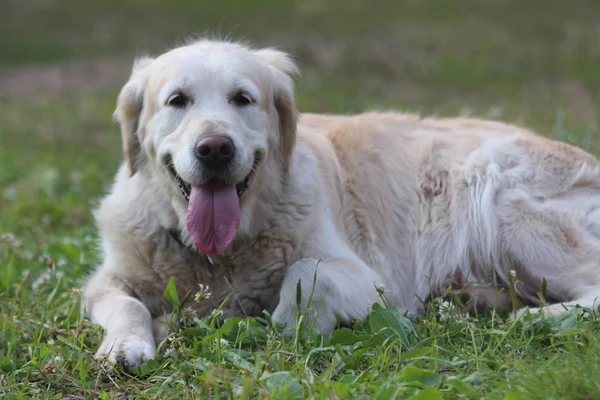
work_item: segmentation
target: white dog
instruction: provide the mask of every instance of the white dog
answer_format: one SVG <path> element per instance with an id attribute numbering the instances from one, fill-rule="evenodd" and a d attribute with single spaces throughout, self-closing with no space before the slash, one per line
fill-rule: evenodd
<path id="1" fill-rule="evenodd" d="M 303 311 L 311 297 L 312 321 L 326 335 L 338 324 L 365 317 L 375 302 L 381 302 L 380 289 L 389 302 L 410 313 L 423 312 L 422 300 L 443 292 L 450 285 L 488 305 L 507 305 L 510 273 L 517 279 L 516 294 L 525 305 L 539 306 L 543 279 L 547 280 L 547 314 L 558 314 L 567 306 L 593 307 L 600 290 L 600 163 L 582 150 L 537 136 L 513 125 L 472 119 L 426 119 L 398 113 L 368 113 L 355 116 L 296 114 L 292 77 L 298 70 L 286 54 L 272 49 L 254 50 L 236 43 L 204 40 L 174 49 L 156 58 L 137 59 L 130 78 L 119 95 L 116 116 L 121 125 L 125 159 L 112 189 L 95 213 L 102 240 L 104 261 L 86 287 L 86 304 L 92 320 L 105 328 L 105 337 L 96 356 L 134 366 L 156 356 L 153 327 L 170 308 L 162 293 L 170 277 L 174 277 L 181 297 L 201 284 L 209 286 L 213 296 L 197 307 L 199 313 L 208 314 L 226 299 L 224 316 L 260 315 L 265 309 L 290 329 L 297 323 L 296 284 L 301 281 Z"/>

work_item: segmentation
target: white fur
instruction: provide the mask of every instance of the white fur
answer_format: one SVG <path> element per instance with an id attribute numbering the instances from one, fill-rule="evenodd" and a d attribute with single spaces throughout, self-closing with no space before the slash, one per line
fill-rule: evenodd
<path id="1" fill-rule="evenodd" d="M 155 356 L 155 335 L 165 336 L 159 322 L 171 309 L 161 295 L 170 277 L 175 277 L 180 296 L 208 284 L 213 296 L 202 303 L 188 303 L 205 315 L 225 301 L 224 316 L 259 315 L 265 310 L 292 331 L 296 322 L 296 287 L 301 280 L 301 309 L 313 308 L 312 321 L 323 334 L 329 334 L 337 324 L 365 317 L 374 302 L 381 302 L 379 287 L 391 303 L 410 313 L 423 312 L 423 300 L 440 294 L 449 285 L 487 305 L 507 306 L 510 273 L 516 274 L 518 298 L 526 304 L 538 307 L 543 278 L 548 282 L 549 314 L 556 314 L 565 305 L 595 306 L 600 288 L 600 165 L 596 159 L 577 148 L 536 136 L 530 131 L 501 123 L 471 119 L 427 119 L 391 112 L 341 116 L 296 113 L 291 76 L 298 71 L 288 56 L 274 49 L 253 50 L 242 45 L 213 41 L 200 41 L 137 63 L 119 98 L 116 115 L 121 124 L 126 159 L 109 194 L 95 213 L 103 245 L 104 261 L 86 288 L 87 307 L 93 321 L 103 326 L 107 334 L 96 355 L 133 366 Z M 231 179 L 241 180 L 249 173 L 256 151 L 264 157 L 241 200 L 242 218 L 236 240 L 225 254 L 208 258 L 190 246 L 185 227 L 187 203 L 164 163 L 169 155 L 179 176 L 199 186 L 204 178 L 190 151 L 199 138 L 216 133 L 230 135 L 239 151 Z M 235 87 L 243 87 L 255 100 L 255 104 L 239 108 L 226 100 Z M 175 90 L 185 90 L 195 101 L 179 110 L 164 104 Z M 179 230 L 185 245 L 179 245 L 167 231 Z"/>

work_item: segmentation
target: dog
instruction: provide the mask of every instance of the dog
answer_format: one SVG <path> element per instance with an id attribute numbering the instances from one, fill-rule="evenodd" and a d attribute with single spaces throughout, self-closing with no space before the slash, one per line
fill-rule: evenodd
<path id="1" fill-rule="evenodd" d="M 557 315 L 570 306 L 593 307 L 600 292 L 600 162 L 577 147 L 542 137 L 530 130 L 504 123 L 468 118 L 427 118 L 391 111 L 368 111 L 356 115 L 300 114 L 295 107 L 294 80 L 299 71 L 289 55 L 274 48 L 254 49 L 245 44 L 203 38 L 153 57 L 137 57 L 129 79 L 118 95 L 115 117 L 121 128 L 124 159 L 110 191 L 94 211 L 101 241 L 102 263 L 90 277 L 84 292 L 86 310 L 92 322 L 103 326 L 105 336 L 95 356 L 134 367 L 154 357 L 165 317 L 173 310 L 162 294 L 171 276 L 181 297 L 203 285 L 213 294 L 202 303 L 188 302 L 201 315 L 207 315 L 220 306 L 224 317 L 269 315 L 292 332 L 299 312 L 309 310 L 310 323 L 325 336 L 338 326 L 365 318 L 375 303 L 392 304 L 408 314 L 424 313 L 424 301 L 443 292 L 453 281 L 455 291 L 477 297 L 477 302 L 490 307 L 511 305 L 508 290 L 512 284 L 523 311 Z"/>

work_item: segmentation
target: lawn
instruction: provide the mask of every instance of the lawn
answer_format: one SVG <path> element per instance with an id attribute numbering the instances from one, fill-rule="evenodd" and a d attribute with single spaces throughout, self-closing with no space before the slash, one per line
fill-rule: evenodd
<path id="1" fill-rule="evenodd" d="M 301 328 L 296 339 L 286 340 L 265 330 L 260 319 L 229 320 L 220 327 L 211 316 L 196 320 L 181 312 L 189 327 L 173 333 L 161 346 L 159 359 L 133 371 L 115 370 L 92 359 L 103 333 L 83 315 L 80 287 L 98 262 L 97 235 L 89 211 L 106 191 L 122 157 L 118 127 L 110 120 L 119 88 L 124 83 L 133 57 L 142 52 L 159 52 L 191 36 L 203 34 L 245 39 L 257 45 L 274 45 L 293 54 L 303 73 L 296 83 L 299 110 L 348 113 L 369 109 L 396 109 L 432 115 L 474 115 L 522 124 L 600 155 L 599 105 L 600 95 L 600 3 L 593 0 L 485 0 L 417 0 L 191 1 L 163 2 L 156 0 L 4 0 L 0 22 L 0 398 L 79 399 L 295 398 L 434 399 L 452 398 L 521 399 L 600 399 L 600 321 L 596 310 L 575 310 L 558 318 L 509 323 L 505 314 L 486 316 L 468 315 L 442 301 L 433 301 L 427 316 L 409 319 L 391 308 L 375 309 L 368 319 L 350 329 L 339 329 L 327 340 Z"/>

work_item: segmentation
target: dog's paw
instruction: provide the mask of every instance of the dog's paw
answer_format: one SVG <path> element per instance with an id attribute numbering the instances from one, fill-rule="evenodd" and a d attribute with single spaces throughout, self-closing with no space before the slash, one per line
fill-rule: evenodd
<path id="1" fill-rule="evenodd" d="M 122 335 L 110 335 L 105 337 L 100 347 L 95 355 L 95 359 L 105 359 L 114 364 L 121 365 L 125 367 L 138 367 L 143 363 L 155 357 L 155 347 L 154 340 L 146 338 L 136 334 L 124 334 Z"/>
<path id="2" fill-rule="evenodd" d="M 555 304 L 547 306 L 538 308 L 534 308 L 526 307 L 520 309 L 514 314 L 509 317 L 509 320 L 514 321 L 522 319 L 525 315 L 530 315 L 542 317 L 555 317 L 563 313 L 569 309 L 569 308 L 561 304 Z"/>
<path id="3" fill-rule="evenodd" d="M 292 302 L 280 302 L 272 315 L 272 321 L 283 327 L 281 332 L 284 337 L 291 337 L 297 334 L 298 323 L 301 322 L 303 327 L 310 331 L 315 330 L 327 337 L 336 327 L 336 317 L 333 312 L 322 309 L 309 308 L 298 315 L 298 309 L 296 304 Z"/>
<path id="4" fill-rule="evenodd" d="M 281 332 L 284 337 L 290 337 L 294 335 L 297 322 L 297 317 L 296 312 L 288 307 L 285 307 L 280 303 L 274 311 L 271 317 L 273 323 L 277 325 Z"/>

